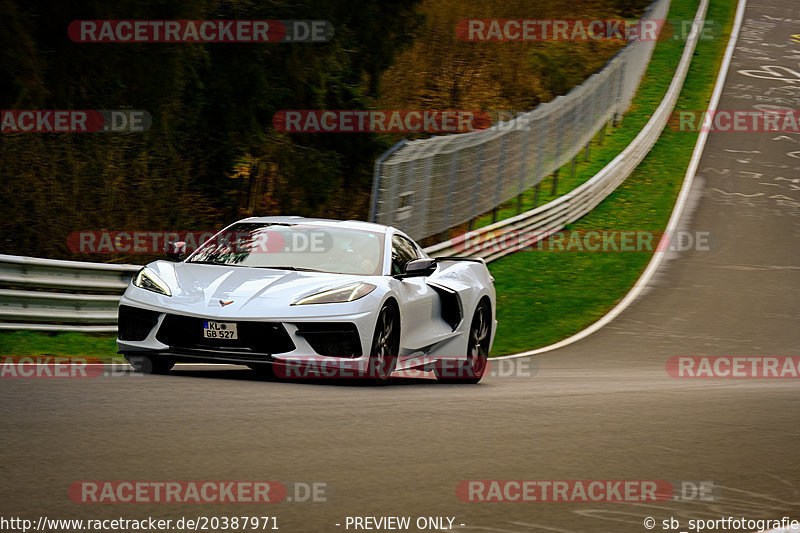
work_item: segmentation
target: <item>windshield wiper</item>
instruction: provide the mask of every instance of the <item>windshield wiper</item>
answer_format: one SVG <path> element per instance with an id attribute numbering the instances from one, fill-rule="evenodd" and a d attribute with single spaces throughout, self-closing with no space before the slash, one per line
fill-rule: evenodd
<path id="1" fill-rule="evenodd" d="M 314 269 L 301 267 L 287 266 L 266 266 L 258 268 L 265 268 L 296 271 L 319 272 L 323 272 L 325 271 Z"/>
<path id="2" fill-rule="evenodd" d="M 223 266 L 230 266 L 239 267 L 246 266 L 241 264 L 231 263 L 219 262 L 203 260 L 194 260 L 186 262 L 189 264 L 205 264 Z"/>

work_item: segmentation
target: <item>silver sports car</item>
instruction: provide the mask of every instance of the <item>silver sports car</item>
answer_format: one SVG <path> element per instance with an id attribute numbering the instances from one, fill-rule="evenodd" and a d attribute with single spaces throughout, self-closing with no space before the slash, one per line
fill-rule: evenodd
<path id="1" fill-rule="evenodd" d="M 433 371 L 441 382 L 477 383 L 484 374 L 496 327 L 494 281 L 482 259 L 431 258 L 409 237 L 392 227 L 363 222 L 283 217 L 246 218 L 229 226 L 184 258 L 185 242 L 168 243 L 167 258 L 148 264 L 135 275 L 120 302 L 118 349 L 137 370 L 150 373 L 167 373 L 176 362 L 220 362 L 246 365 L 265 374 L 286 377 L 365 377 L 384 383 L 394 372 Z"/>

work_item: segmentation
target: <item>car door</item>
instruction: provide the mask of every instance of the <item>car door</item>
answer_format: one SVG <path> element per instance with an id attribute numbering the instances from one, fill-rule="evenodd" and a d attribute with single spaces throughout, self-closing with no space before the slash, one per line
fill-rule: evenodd
<path id="1" fill-rule="evenodd" d="M 420 350 L 431 344 L 432 340 L 441 332 L 436 331 L 437 325 L 442 321 L 433 315 L 438 312 L 438 293 L 426 284 L 427 277 L 420 276 L 393 280 L 393 285 L 400 301 L 401 317 L 401 348 L 415 351 Z M 391 275 L 403 274 L 406 263 L 424 257 L 417 246 L 409 239 L 401 234 L 395 233 L 392 238 L 391 267 Z"/>

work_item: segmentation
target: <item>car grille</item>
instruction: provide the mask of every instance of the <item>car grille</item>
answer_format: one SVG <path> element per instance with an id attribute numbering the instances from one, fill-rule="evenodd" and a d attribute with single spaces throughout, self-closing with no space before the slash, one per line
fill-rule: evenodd
<path id="1" fill-rule="evenodd" d="M 284 353 L 294 350 L 295 346 L 286 330 L 281 323 L 253 321 L 236 321 L 239 339 L 207 339 L 203 337 L 203 322 L 208 319 L 169 314 L 165 318 L 156 336 L 157 340 L 177 350 L 185 349 L 190 350 L 195 349 L 217 351 L 221 354 L 227 353 L 245 358 L 249 356 Z"/>
<path id="2" fill-rule="evenodd" d="M 297 323 L 293 324 L 298 328 L 297 334 L 303 336 L 315 352 L 322 356 L 350 358 L 362 356 L 361 343 L 357 328 L 354 323 L 321 322 L 323 323 Z"/>
<path id="3" fill-rule="evenodd" d="M 128 341 L 140 341 L 145 339 L 155 326 L 158 320 L 159 313 L 157 312 L 121 305 L 118 312 L 118 339 Z"/>

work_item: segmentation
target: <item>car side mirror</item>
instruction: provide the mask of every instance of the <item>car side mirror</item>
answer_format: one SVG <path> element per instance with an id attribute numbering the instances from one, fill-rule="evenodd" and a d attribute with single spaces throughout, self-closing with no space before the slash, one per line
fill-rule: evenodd
<path id="1" fill-rule="evenodd" d="M 179 241 L 175 242 L 167 242 L 165 246 L 164 245 L 164 250 L 168 259 L 174 261 L 180 261 L 185 258 L 186 254 L 186 243 L 183 241 Z"/>
<path id="2" fill-rule="evenodd" d="M 424 258 L 420 259 L 414 260 L 408 262 L 405 267 L 405 276 L 411 277 L 412 276 L 428 276 L 436 271 L 437 265 L 436 260 L 432 258 Z"/>

